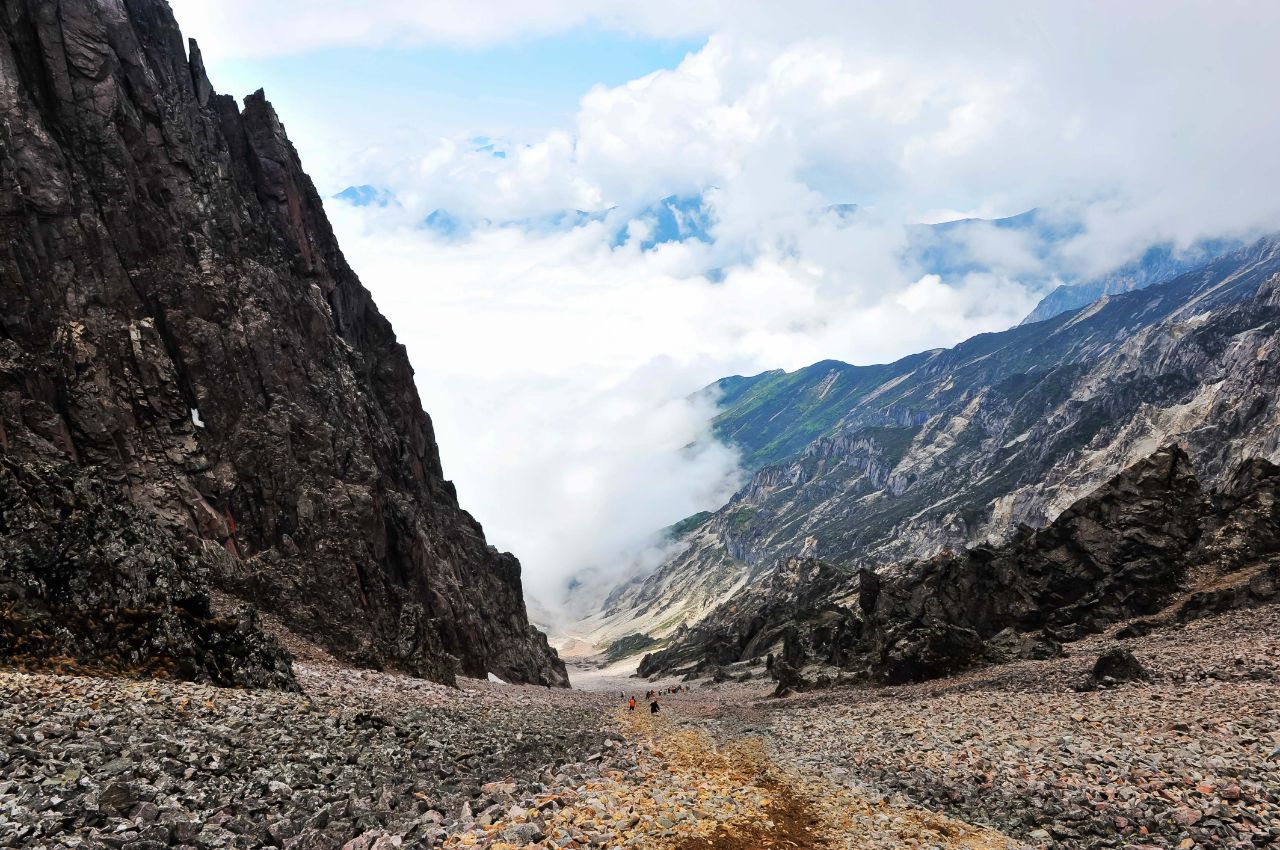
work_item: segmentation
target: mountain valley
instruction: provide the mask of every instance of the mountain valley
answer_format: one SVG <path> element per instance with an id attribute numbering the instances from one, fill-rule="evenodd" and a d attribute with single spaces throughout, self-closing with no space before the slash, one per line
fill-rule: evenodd
<path id="1" fill-rule="evenodd" d="M 775 272 L 838 286 L 775 222 L 786 210 L 841 243 L 884 210 L 772 180 L 770 158 L 723 146 L 680 145 L 676 176 L 708 156 L 747 173 L 766 228 L 743 228 L 758 211 L 716 206 L 717 181 L 654 188 L 620 165 L 606 170 L 620 201 L 582 178 L 582 169 L 664 134 L 651 89 L 676 97 L 661 69 L 614 90 L 597 83 L 581 101 L 581 138 L 517 145 L 473 134 L 396 165 L 414 178 L 490 187 L 456 157 L 481 159 L 499 211 L 539 189 L 500 170 L 519 160 L 553 183 L 541 213 L 465 217 L 449 192 L 396 194 L 360 156 L 326 176 L 370 169 L 326 203 L 263 89 L 239 101 L 214 89 L 212 70 L 239 66 L 179 32 L 201 7 L 158 0 L 0 0 L 0 847 L 28 850 L 515 850 L 1176 850 L 1280 847 L 1280 236 L 1252 221 L 1212 236 L 1109 234 L 1145 245 L 1107 272 L 1064 275 L 1077 237 L 1097 224 L 1078 210 L 902 224 L 887 249 L 913 280 L 986 281 L 995 300 L 1020 268 L 1019 298 L 946 339 L 964 342 L 866 366 L 832 360 L 715 381 L 698 421 L 732 473 L 708 507 L 655 532 L 648 559 L 601 565 L 565 612 L 535 598 L 593 549 L 563 534 L 553 576 L 531 545 L 520 560 L 490 543 L 517 540 L 461 472 L 450 482 L 424 398 L 446 423 L 456 413 L 410 363 L 435 365 L 402 331 L 414 320 L 364 286 L 386 270 L 345 256 L 328 216 L 432 209 L 379 248 L 421 260 L 411 241 L 426 230 L 432 250 L 487 254 L 539 274 L 515 233 L 604 236 L 578 257 L 593 275 L 642 268 L 703 298 L 736 291 L 745 257 L 771 256 Z M 296 33 L 268 32 L 264 40 L 341 38 L 280 48 L 335 62 L 345 49 L 379 74 L 445 38 L 429 5 L 309 4 Z M 617 51 L 609 20 L 575 16 L 568 35 L 541 33 L 543 10 L 492 10 L 450 10 L 475 42 L 430 53 L 440 63 L 495 60 L 472 15 L 517 18 L 554 46 L 558 71 L 608 50 L 569 51 L 581 28 Z M 680 467 L 634 470 L 594 490 L 608 466 L 560 462 L 536 495 L 572 519 L 565 493 L 607 496 Z M 708 376 L 828 355 L 824 338 L 796 360 L 707 358 L 658 350 L 639 373 L 649 401 L 692 361 Z M 816 44 L 768 64 L 794 103 L 841 102 L 877 82 L 877 73 L 825 87 L 794 71 Z M 768 314 L 819 290 L 775 286 L 722 336 L 781 333 Z M 679 117 L 751 137 L 745 117 L 771 100 L 763 82 L 740 102 Z M 704 82 L 733 67 L 733 38 L 714 37 L 679 65 Z M 503 357 L 525 357 L 502 321 L 484 325 L 484 344 Z M 755 129 L 797 143 L 812 131 L 800 112 Z M 573 533 L 588 538 L 635 501 L 589 511 Z M 495 447 L 484 459 L 505 476 L 534 440 Z M 446 310 L 429 326 L 450 344 L 472 331 Z M 462 260 L 414 266 L 415 295 Z M 965 146 L 955 128 L 980 112 L 948 107 L 947 150 Z M 590 132 L 602 106 L 620 103 L 631 121 Z M 577 308 L 548 285 L 532 315 Z M 906 88 L 891 97 L 894 126 L 918 109 Z M 692 510 L 675 487 L 650 499 L 676 515 Z M 254 28 L 282 20 L 278 4 L 251 4 Z M 579 460 L 612 440 L 631 455 L 633 443 L 593 432 Z M 631 396 L 590 393 L 639 419 Z M 514 112 L 518 90 L 505 77 L 497 102 Z M 587 348 L 607 324 L 556 344 Z M 387 79 L 369 101 L 415 87 Z M 1008 329 L 971 336 L 993 314 Z M 473 306 L 497 290 L 447 296 Z M 295 67 L 277 55 L 249 68 Z"/>

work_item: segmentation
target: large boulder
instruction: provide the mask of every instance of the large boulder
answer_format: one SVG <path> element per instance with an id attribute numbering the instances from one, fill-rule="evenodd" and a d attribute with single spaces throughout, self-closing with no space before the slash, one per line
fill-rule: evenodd
<path id="1" fill-rule="evenodd" d="M 252 609 L 216 615 L 205 588 L 211 566 L 228 555 L 220 546 L 191 547 L 180 545 L 143 512 L 121 498 L 90 471 L 39 464 L 24 464 L 0 455 L 0 660 L 14 664 L 70 670 L 176 678 L 226 686 L 297 689 L 286 649 L 259 629 Z"/>
<path id="2" fill-rule="evenodd" d="M 1124 683 L 1139 681 L 1149 681 L 1150 676 L 1147 670 L 1129 649 L 1122 647 L 1111 647 L 1100 654 L 1093 667 L 1086 683 L 1086 688 L 1103 687 L 1110 687 Z"/>
<path id="3" fill-rule="evenodd" d="M 800 669 L 778 657 L 770 666 L 770 672 L 772 677 L 777 683 L 774 693 L 776 697 L 786 696 L 792 693 L 808 690 L 812 684 L 805 677 Z"/>
<path id="4" fill-rule="evenodd" d="M 945 676 L 971 666 L 982 653 L 983 641 L 977 632 L 970 628 L 941 622 L 930 622 L 886 633 L 887 647 L 878 660 L 885 680 L 890 683 L 913 682 Z"/>

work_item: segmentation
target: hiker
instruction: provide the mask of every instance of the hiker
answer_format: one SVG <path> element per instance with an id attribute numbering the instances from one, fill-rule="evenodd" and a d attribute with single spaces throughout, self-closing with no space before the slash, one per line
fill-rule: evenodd
<path id="1" fill-rule="evenodd" d="M 634 712 L 636 705 L 636 701 L 634 696 L 630 698 L 629 705 L 629 711 Z"/>
<path id="2" fill-rule="evenodd" d="M 650 706 L 651 714 L 655 714 L 659 712 L 660 708 L 658 701 L 655 697 L 652 701 Z"/>

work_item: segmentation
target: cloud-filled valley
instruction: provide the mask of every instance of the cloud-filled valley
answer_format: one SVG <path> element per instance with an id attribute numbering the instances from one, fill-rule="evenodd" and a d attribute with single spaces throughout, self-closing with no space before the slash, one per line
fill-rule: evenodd
<path id="1" fill-rule="evenodd" d="M 483 44 L 592 26 L 644 37 L 706 35 L 706 43 L 679 64 L 620 85 L 584 91 L 574 120 L 533 136 L 474 126 L 450 135 L 343 149 L 340 102 L 323 132 L 320 183 L 332 195 L 349 185 L 375 194 L 328 205 L 345 252 L 407 345 L 449 474 L 493 541 L 522 557 L 527 591 L 550 607 L 563 605 L 568 581 L 585 570 L 632 569 L 652 551 L 656 531 L 688 514 L 721 505 L 741 479 L 734 453 L 708 435 L 715 399 L 696 392 L 721 376 L 796 368 L 825 358 L 878 363 L 1016 324 L 1058 283 L 1090 279 L 1165 243 L 1175 253 L 1208 237 L 1245 237 L 1280 224 L 1276 185 L 1280 122 L 1267 104 L 1276 64 L 1262 27 L 1244 25 L 1239 8 L 1166 14 L 1156 7 L 1034 6 L 1013 17 L 1004 6 L 915 4 L 914 28 L 868 4 L 803 3 L 803 15 L 768 4 L 745 4 L 732 15 L 719 7 L 609 4 L 592 17 L 553 6 L 506 15 L 500 32 L 465 14 L 444 26 L 446 7 L 376 3 L 361 11 L 362 29 L 299 32 L 274 45 L 237 41 L 249 53 L 362 44 Z M 1036 208 L 1033 223 L 928 228 L 921 223 L 1015 215 Z M 1234 46 L 1204 62 L 1202 46 L 1226 39 Z"/>

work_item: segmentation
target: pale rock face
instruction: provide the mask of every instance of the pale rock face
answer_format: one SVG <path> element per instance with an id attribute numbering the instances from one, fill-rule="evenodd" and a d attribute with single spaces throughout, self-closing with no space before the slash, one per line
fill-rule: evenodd
<path id="1" fill-rule="evenodd" d="M 243 112 L 231 97 L 215 94 L 193 43 L 190 61 L 168 5 L 158 0 L 118 2 L 0 0 L 0 245 L 0 453 L 25 474 L 104 483 L 187 552 L 218 551 L 226 557 L 197 556 L 210 581 L 281 616 L 285 623 L 351 661 L 391 667 L 442 680 L 495 670 L 508 680 L 567 684 L 563 665 L 526 618 L 517 560 L 490 547 L 444 477 L 430 420 L 421 407 L 404 349 L 341 254 L 318 197 L 276 115 L 261 91 L 246 98 Z"/>

